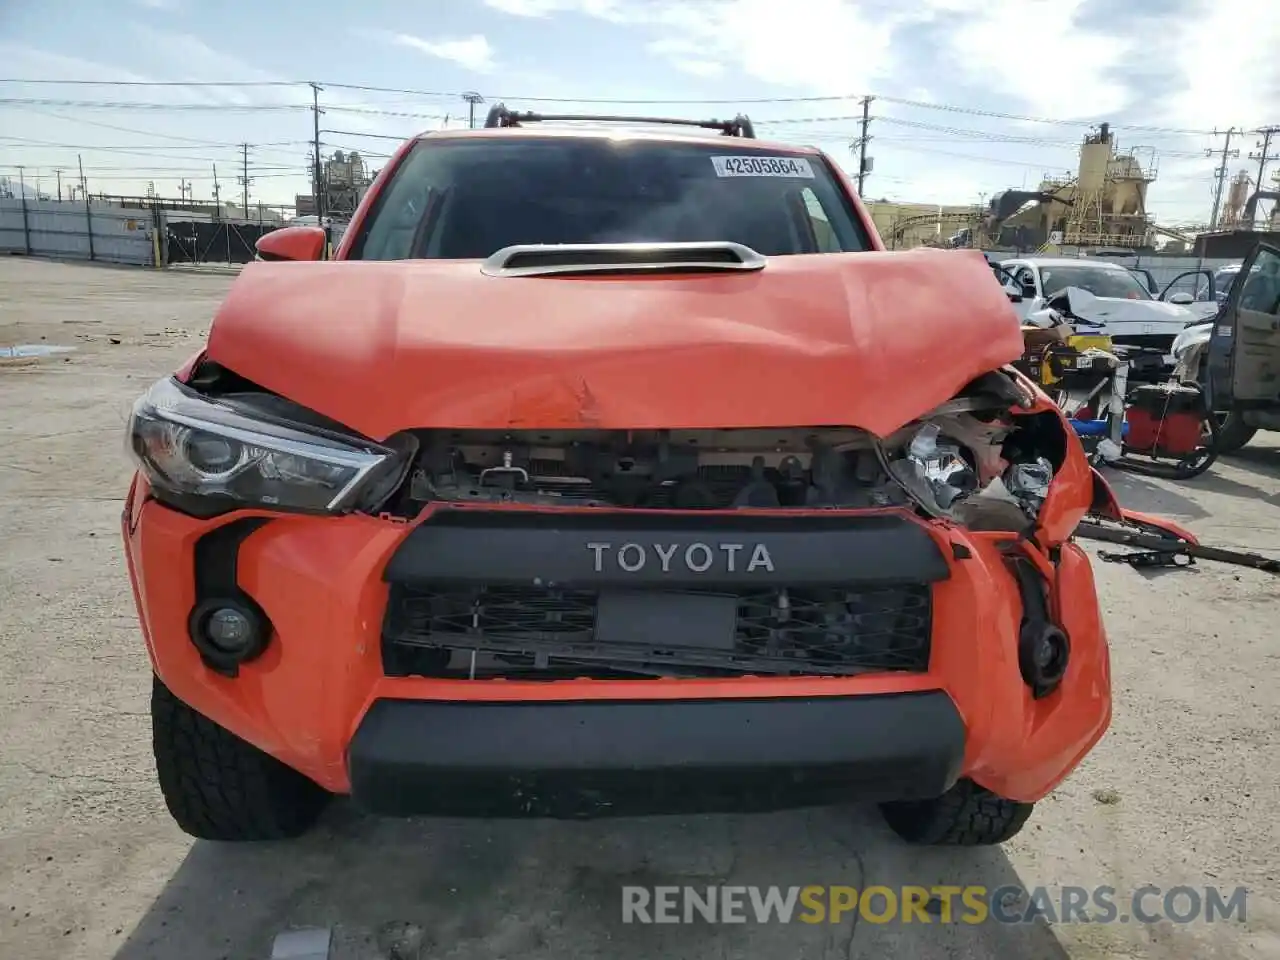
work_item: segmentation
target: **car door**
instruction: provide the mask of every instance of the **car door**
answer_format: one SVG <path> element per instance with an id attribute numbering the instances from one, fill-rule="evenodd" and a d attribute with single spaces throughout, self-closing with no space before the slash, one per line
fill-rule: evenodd
<path id="1" fill-rule="evenodd" d="M 1261 243 L 1251 254 L 1238 274 L 1215 326 L 1210 342 L 1209 363 L 1214 406 L 1218 409 L 1228 397 L 1232 405 L 1255 406 L 1280 405 L 1280 247 Z"/>
<path id="2" fill-rule="evenodd" d="M 1174 277 L 1160 292 L 1158 299 L 1162 301 L 1185 305 L 1199 301 L 1216 301 L 1216 289 L 1213 271 L 1206 269 L 1197 269 L 1183 272 Z M 1171 299 L 1177 295 L 1177 300 Z M 1178 296 L 1183 293 L 1187 296 Z"/>
<path id="3" fill-rule="evenodd" d="M 1043 307 L 1043 299 L 1038 271 L 1031 264 L 1016 264 L 1013 270 L 1013 276 L 1021 291 L 1029 312 Z"/>
<path id="4" fill-rule="evenodd" d="M 1217 284 L 1213 270 L 1208 269 L 1197 269 L 1183 272 L 1172 279 L 1159 294 L 1160 301 L 1184 307 L 1196 317 L 1198 323 L 1214 317 L 1220 306 Z"/>
<path id="5" fill-rule="evenodd" d="M 999 264 L 992 263 L 992 268 L 995 276 L 1009 298 L 1011 305 L 1018 316 L 1020 322 L 1024 322 L 1030 308 L 1021 288 L 1011 271 Z"/>
<path id="6" fill-rule="evenodd" d="M 1136 267 L 1128 267 L 1129 272 L 1135 276 L 1152 297 L 1157 296 L 1158 286 L 1153 276 L 1150 271 L 1144 268 Z"/>

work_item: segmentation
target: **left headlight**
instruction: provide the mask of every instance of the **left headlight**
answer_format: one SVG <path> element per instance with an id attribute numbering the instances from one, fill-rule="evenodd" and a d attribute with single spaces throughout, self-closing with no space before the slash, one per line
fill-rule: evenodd
<path id="1" fill-rule="evenodd" d="M 193 392 L 170 377 L 155 383 L 134 405 L 128 429 L 128 450 L 158 494 L 169 494 L 185 502 L 202 501 L 209 507 L 227 509 L 251 506 L 308 512 L 339 513 L 357 509 L 376 509 L 400 483 L 415 450 L 408 439 L 398 449 L 291 422 L 255 409 L 251 403 L 233 399 L 210 399 Z"/>

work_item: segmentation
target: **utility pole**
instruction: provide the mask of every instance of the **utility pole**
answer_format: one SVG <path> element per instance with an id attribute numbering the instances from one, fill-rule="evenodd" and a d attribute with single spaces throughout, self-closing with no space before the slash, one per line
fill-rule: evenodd
<path id="1" fill-rule="evenodd" d="M 1280 160 L 1280 155 L 1273 155 L 1269 153 L 1271 143 L 1273 136 L 1280 132 L 1280 126 L 1273 125 L 1254 131 L 1261 135 L 1262 139 L 1255 144 L 1259 148 L 1257 152 L 1249 152 L 1248 159 L 1258 160 L 1258 172 L 1256 182 L 1256 189 L 1261 192 L 1264 188 L 1266 167 L 1268 163 L 1274 160 Z M 1255 223 L 1257 206 L 1255 202 L 1250 208 L 1250 215 L 1245 225 L 1246 229 L 1252 229 Z"/>
<path id="2" fill-rule="evenodd" d="M 220 206 L 220 187 L 216 167 L 216 163 L 212 164 L 213 182 L 213 186 L 212 190 L 215 208 L 214 215 L 214 220 L 220 220 L 221 209 Z"/>
<path id="3" fill-rule="evenodd" d="M 475 129 L 475 111 L 476 105 L 485 102 L 483 96 L 473 91 L 463 92 L 462 97 L 469 105 L 469 128 Z"/>
<path id="4" fill-rule="evenodd" d="M 61 202 L 62 200 L 61 176 L 63 171 L 60 167 L 54 170 L 57 180 L 57 191 L 58 201 Z"/>
<path id="5" fill-rule="evenodd" d="M 1238 149 L 1231 151 L 1230 146 L 1233 137 L 1237 131 L 1232 126 L 1222 135 L 1215 128 L 1213 136 L 1225 136 L 1225 141 L 1221 153 L 1221 164 L 1215 171 L 1216 188 L 1209 227 L 1212 232 L 1217 226 L 1223 191 L 1227 176 L 1227 160 L 1234 158 L 1238 158 L 1240 154 Z M 1212 157 L 1216 151 L 1212 148 L 1205 150 L 1205 156 Z"/>
<path id="6" fill-rule="evenodd" d="M 180 178 L 180 197 L 184 202 L 187 198 L 187 182 L 185 178 Z"/>
<path id="7" fill-rule="evenodd" d="M 314 131 L 313 148 L 314 156 L 313 191 L 317 222 L 322 224 L 325 214 L 325 192 L 322 185 L 322 168 L 320 150 L 320 116 L 322 112 L 319 105 L 318 97 L 321 87 L 315 83 L 310 84 L 313 91 L 313 107 Z"/>
<path id="8" fill-rule="evenodd" d="M 92 216 L 89 195 L 87 189 L 87 182 L 84 175 L 82 158 L 79 153 L 77 157 L 82 196 L 85 202 L 86 218 L 86 229 L 90 261 L 96 260 L 93 238 Z"/>
<path id="9" fill-rule="evenodd" d="M 870 120 L 869 110 L 873 97 L 865 95 L 862 99 L 861 135 L 850 146 L 858 150 L 858 160 L 857 189 L 860 196 L 862 195 L 866 174 L 869 172 L 868 159 L 866 152 L 868 144 L 871 138 L 868 134 L 868 128 Z"/>
<path id="10" fill-rule="evenodd" d="M 18 164 L 19 180 L 19 194 L 21 205 L 24 245 L 24 251 L 28 256 L 31 252 L 30 235 L 25 187 L 24 167 Z"/>
<path id="11" fill-rule="evenodd" d="M 252 181 L 248 173 L 248 156 L 249 144 L 245 143 L 241 145 L 242 149 L 242 175 L 237 178 L 243 188 L 242 199 L 242 208 L 244 211 L 244 217 L 248 219 L 248 208 L 249 186 Z"/>

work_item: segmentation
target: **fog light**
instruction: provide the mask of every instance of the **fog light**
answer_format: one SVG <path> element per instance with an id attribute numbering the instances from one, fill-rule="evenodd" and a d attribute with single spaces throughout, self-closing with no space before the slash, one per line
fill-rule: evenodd
<path id="1" fill-rule="evenodd" d="M 228 653 L 239 653 L 252 642 L 254 634 L 253 624 L 245 614 L 233 607 L 222 607 L 210 612 L 203 627 L 211 644 Z"/>
<path id="2" fill-rule="evenodd" d="M 261 654 L 268 640 L 270 629 L 264 615 L 251 604 L 238 600 L 212 599 L 201 604 L 190 614 L 189 629 L 191 639 L 208 666 L 234 676 L 239 664 L 249 661 Z"/>

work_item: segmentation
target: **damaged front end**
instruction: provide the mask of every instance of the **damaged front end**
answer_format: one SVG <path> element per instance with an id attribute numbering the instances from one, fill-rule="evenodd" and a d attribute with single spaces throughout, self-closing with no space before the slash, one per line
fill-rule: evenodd
<path id="1" fill-rule="evenodd" d="M 427 430 L 410 432 L 419 451 L 408 480 L 382 511 L 410 519 L 428 507 L 467 504 L 679 510 L 807 510 L 911 507 L 931 518 L 957 522 L 976 530 L 1003 530 L 1032 537 L 1058 472 L 1065 466 L 1072 435 L 1054 409 L 1017 372 L 1003 369 L 971 383 L 953 399 L 882 439 L 857 428 L 822 426 L 704 430 Z M 1064 539 L 1054 523 L 1049 539 Z"/>
<path id="2" fill-rule="evenodd" d="M 950 401 L 882 439 L 855 428 L 814 426 L 704 430 L 412 431 L 419 452 L 407 480 L 381 512 L 407 520 L 424 518 L 386 570 L 391 592 L 383 632 L 384 665 L 390 675 L 469 679 L 619 679 L 633 677 L 844 676 L 875 672 L 926 672 L 930 667 L 935 585 L 950 574 L 936 543 L 954 526 L 1007 552 L 1006 567 L 1023 601 L 1021 671 L 1037 697 L 1052 691 L 1065 670 L 1066 638 L 1050 611 L 1051 554 L 1089 508 L 1093 477 L 1060 413 L 1011 368 L 980 377 Z M 951 548 L 957 558 L 968 552 L 957 539 Z M 562 558 L 577 551 L 586 567 Z"/>
<path id="3" fill-rule="evenodd" d="M 155 401 L 135 416 L 134 445 L 156 496 L 180 511 L 203 516 L 243 509 L 360 514 L 410 526 L 386 564 L 381 666 L 389 677 L 541 680 L 852 675 L 930 672 L 939 629 L 951 633 L 947 603 L 972 604 L 978 580 L 940 600 L 939 586 L 958 575 L 954 564 L 978 554 L 1005 571 L 1021 605 L 1017 659 L 1025 681 L 1037 697 L 1052 692 L 1065 670 L 1067 643 L 1051 589 L 1058 553 L 1092 505 L 1108 495 L 1057 407 L 1011 366 L 980 376 L 936 408 L 880 437 L 859 428 L 830 425 L 704 429 L 409 429 L 372 444 L 215 364 L 196 363 L 176 403 Z M 182 423 L 156 433 L 175 409 Z"/>

